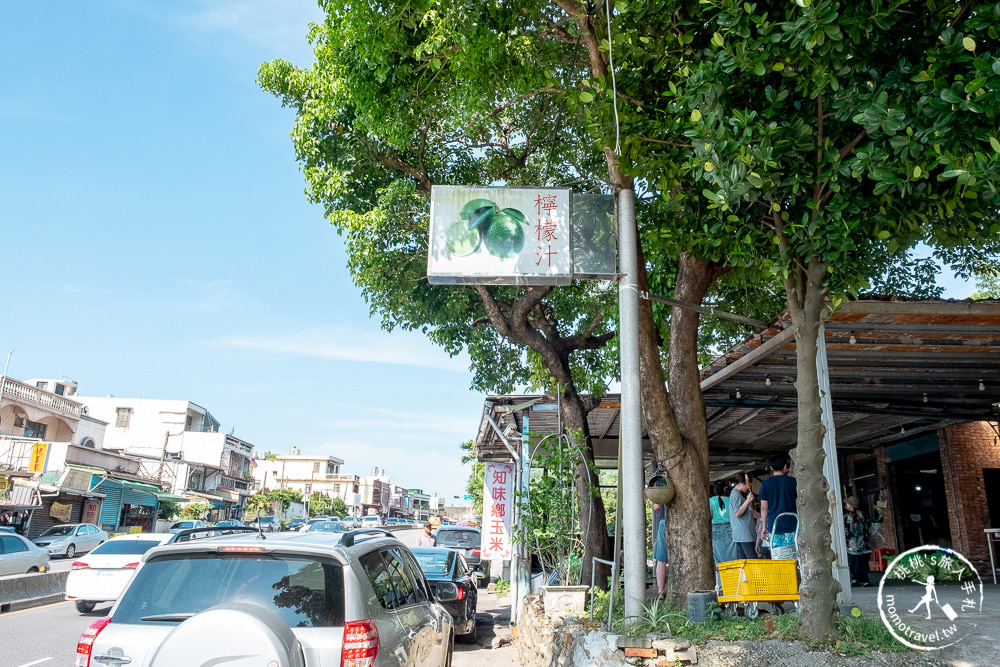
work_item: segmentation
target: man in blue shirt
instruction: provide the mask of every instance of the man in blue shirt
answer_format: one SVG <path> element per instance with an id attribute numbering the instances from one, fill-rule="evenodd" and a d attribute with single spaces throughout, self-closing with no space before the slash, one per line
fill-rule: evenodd
<path id="1" fill-rule="evenodd" d="M 775 518 L 782 513 L 796 513 L 797 486 L 795 479 L 788 474 L 789 459 L 786 453 L 776 453 L 768 456 L 768 466 L 772 473 L 771 477 L 762 482 L 758 496 L 761 502 L 761 519 L 765 524 L 771 537 L 770 542 L 771 548 L 793 544 L 795 525 L 795 521 L 785 518 L 775 526 Z"/>

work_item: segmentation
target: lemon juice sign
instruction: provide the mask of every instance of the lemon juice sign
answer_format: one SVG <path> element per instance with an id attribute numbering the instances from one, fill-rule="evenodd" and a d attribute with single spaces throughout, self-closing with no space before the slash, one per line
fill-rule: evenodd
<path id="1" fill-rule="evenodd" d="M 570 191 L 566 189 L 540 188 L 498 188 L 451 186 L 434 186 L 432 190 L 428 273 L 429 283 L 441 284 L 569 284 L 573 274 L 573 260 L 570 241 Z"/>

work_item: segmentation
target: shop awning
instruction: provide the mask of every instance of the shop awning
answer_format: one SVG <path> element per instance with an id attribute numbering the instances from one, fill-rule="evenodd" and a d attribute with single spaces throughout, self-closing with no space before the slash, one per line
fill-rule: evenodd
<path id="1" fill-rule="evenodd" d="M 185 503 L 191 500 L 185 496 L 175 494 L 163 491 L 151 491 L 160 501 L 181 502 Z"/>

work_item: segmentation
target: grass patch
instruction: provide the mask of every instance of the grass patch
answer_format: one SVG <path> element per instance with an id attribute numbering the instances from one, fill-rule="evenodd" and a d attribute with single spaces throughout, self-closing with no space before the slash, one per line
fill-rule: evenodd
<path id="1" fill-rule="evenodd" d="M 685 610 L 678 609 L 665 602 L 651 601 L 631 624 L 626 621 L 621 593 L 616 596 L 611 631 L 617 634 L 639 636 L 662 632 L 700 644 L 711 640 L 732 641 L 761 641 L 772 639 L 803 642 L 810 650 L 829 651 L 845 655 L 871 657 L 873 652 L 900 653 L 912 650 L 896 640 L 877 617 L 837 617 L 839 638 L 831 642 L 819 642 L 806 638 L 798 628 L 798 614 L 771 615 L 762 613 L 757 619 L 724 616 L 720 619 L 697 624 L 688 621 Z M 594 596 L 594 620 L 607 619 L 609 594 L 605 592 Z M 765 617 L 771 619 L 776 631 L 771 634 L 764 621 Z"/>

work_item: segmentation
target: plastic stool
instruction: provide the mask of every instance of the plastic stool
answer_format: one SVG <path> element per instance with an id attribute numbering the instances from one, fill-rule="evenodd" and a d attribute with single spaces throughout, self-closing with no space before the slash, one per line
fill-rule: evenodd
<path id="1" fill-rule="evenodd" d="M 894 555 L 894 550 L 887 548 L 879 548 L 873 550 L 872 555 L 871 569 L 874 571 L 885 571 L 887 562 L 887 558 Z"/>

